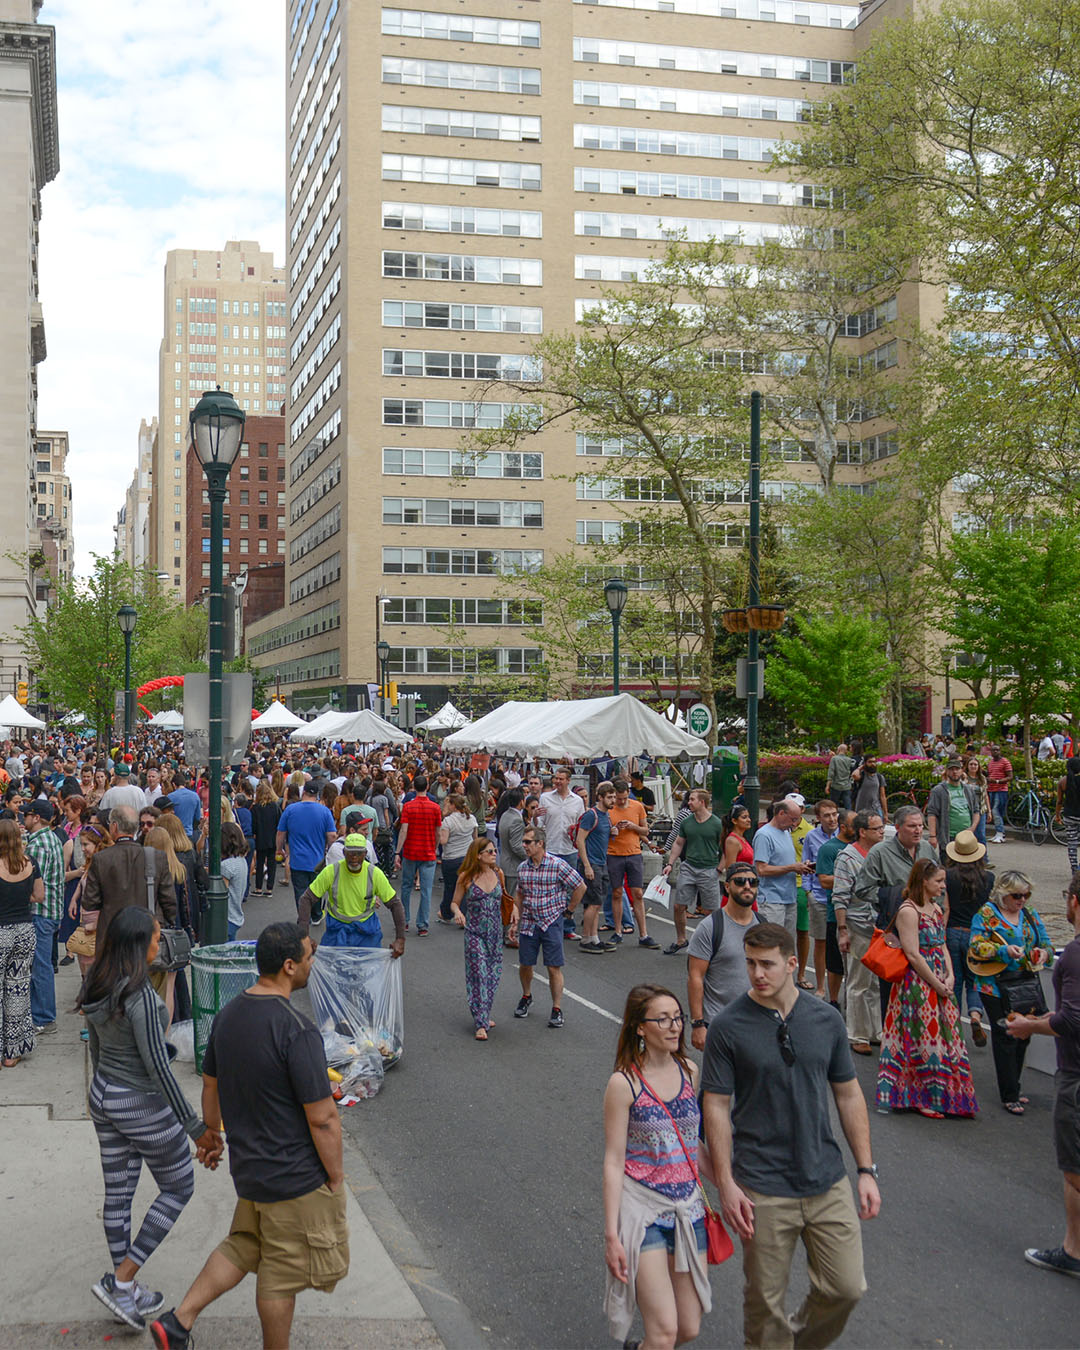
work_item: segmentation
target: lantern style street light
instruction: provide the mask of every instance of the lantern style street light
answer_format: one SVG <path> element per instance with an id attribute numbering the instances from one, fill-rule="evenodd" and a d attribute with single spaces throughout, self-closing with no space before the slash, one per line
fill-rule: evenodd
<path id="1" fill-rule="evenodd" d="M 124 703 L 124 726 L 123 745 L 125 754 L 129 751 L 132 732 L 131 678 L 131 656 L 132 640 L 138 617 L 135 607 L 124 603 L 117 612 L 118 625 L 123 633 L 125 648 Z"/>
<path id="2" fill-rule="evenodd" d="M 387 670 L 390 651 L 390 644 L 384 640 L 380 640 L 377 644 L 376 650 L 379 663 L 381 680 L 380 689 L 381 696 L 380 703 L 380 715 L 386 720 L 388 695 L 387 680 Z"/>
<path id="3" fill-rule="evenodd" d="M 614 668 L 613 691 L 617 696 L 620 692 L 620 620 L 628 595 L 628 588 L 625 582 L 617 578 L 611 578 L 604 583 L 604 599 L 611 616 L 613 633 L 613 664 Z"/>

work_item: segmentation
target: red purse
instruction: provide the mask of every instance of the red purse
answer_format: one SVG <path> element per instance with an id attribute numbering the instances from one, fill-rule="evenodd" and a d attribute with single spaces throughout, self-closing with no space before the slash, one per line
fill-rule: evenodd
<path id="1" fill-rule="evenodd" d="M 881 979 L 891 983 L 897 983 L 903 980 L 909 968 L 909 963 L 896 933 L 890 931 L 895 923 L 897 915 L 895 915 L 884 930 L 875 927 L 867 952 L 861 959 L 861 963 Z"/>
<path id="2" fill-rule="evenodd" d="M 732 1241 L 718 1212 L 713 1209 L 705 1192 L 697 1166 L 691 1158 L 680 1130 L 666 1105 L 638 1071 L 638 1076 L 645 1088 L 668 1116 L 675 1130 L 702 1197 L 705 1211 L 704 1221 L 707 1243 L 707 1264 L 712 1265 L 722 1264 L 732 1256 L 734 1250 Z"/>

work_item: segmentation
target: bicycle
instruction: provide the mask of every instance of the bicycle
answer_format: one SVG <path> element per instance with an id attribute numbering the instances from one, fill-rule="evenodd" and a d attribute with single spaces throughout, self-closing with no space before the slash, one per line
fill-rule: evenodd
<path id="1" fill-rule="evenodd" d="M 1065 843 L 1065 827 L 1056 823 L 1050 810 L 1039 795 L 1037 785 L 1034 780 L 1016 780 L 1016 791 L 1010 792 L 1006 804 L 1005 817 L 1008 824 L 1017 831 L 1028 834 L 1033 842 L 1040 845 L 1045 843 L 1048 834 L 1052 834 L 1056 842 Z"/>
<path id="2" fill-rule="evenodd" d="M 916 805 L 925 814 L 925 810 L 929 797 L 929 791 L 921 802 L 916 796 L 916 789 L 920 787 L 919 779 L 911 779 L 907 782 L 905 791 L 898 791 L 887 795 L 886 802 L 890 821 L 898 807 L 908 805 Z"/>

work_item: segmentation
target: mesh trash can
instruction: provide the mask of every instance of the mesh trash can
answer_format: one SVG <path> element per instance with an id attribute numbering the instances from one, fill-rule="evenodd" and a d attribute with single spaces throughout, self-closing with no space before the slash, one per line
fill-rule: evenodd
<path id="1" fill-rule="evenodd" d="M 198 947 L 192 951 L 190 967 L 192 987 L 195 1063 L 196 1071 L 201 1073 L 204 1055 L 215 1016 L 233 997 L 255 984 L 258 978 L 254 943 L 238 943 Z"/>

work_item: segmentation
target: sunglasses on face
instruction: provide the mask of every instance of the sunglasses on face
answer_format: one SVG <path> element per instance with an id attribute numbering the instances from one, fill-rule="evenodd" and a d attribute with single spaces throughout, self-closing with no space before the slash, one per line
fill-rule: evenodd
<path id="1" fill-rule="evenodd" d="M 1030 892 L 1012 892 L 1008 893 L 1010 899 L 1024 901 L 1030 899 L 1032 893 Z"/>
<path id="2" fill-rule="evenodd" d="M 740 874 L 732 879 L 731 884 L 738 886 L 748 886 L 756 888 L 760 885 L 760 880 L 757 876 L 749 874 Z"/>
<path id="3" fill-rule="evenodd" d="M 791 1042 L 789 1027 L 786 1022 L 781 1022 L 777 1029 L 777 1040 L 783 1062 L 789 1067 L 793 1066 L 796 1060 L 795 1050 Z"/>

